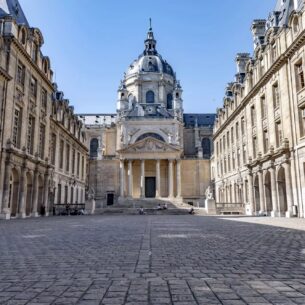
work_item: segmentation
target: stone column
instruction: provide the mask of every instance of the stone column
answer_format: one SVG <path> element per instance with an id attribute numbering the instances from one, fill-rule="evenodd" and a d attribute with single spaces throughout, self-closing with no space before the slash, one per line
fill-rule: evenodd
<path id="1" fill-rule="evenodd" d="M 133 179 L 132 164 L 132 160 L 129 160 L 128 163 L 128 197 L 132 198 L 133 192 Z"/>
<path id="2" fill-rule="evenodd" d="M 37 168 L 34 173 L 33 191 L 33 203 L 32 212 L 32 216 L 37 217 L 38 215 L 37 207 L 38 205 L 38 195 L 39 191 L 38 186 L 38 176 L 39 174 Z"/>
<path id="3" fill-rule="evenodd" d="M 160 198 L 161 197 L 160 180 L 160 160 L 156 160 L 156 198 Z"/>
<path id="4" fill-rule="evenodd" d="M 141 179 L 140 184 L 141 194 L 141 198 L 145 198 L 145 160 L 141 160 Z"/>
<path id="5" fill-rule="evenodd" d="M 271 212 L 271 216 L 274 217 L 276 217 L 278 215 L 277 198 L 276 180 L 275 177 L 275 168 L 273 167 L 270 168 L 271 187 L 271 193 L 272 199 L 273 211 Z"/>
<path id="6" fill-rule="evenodd" d="M 48 170 L 45 176 L 44 187 L 44 202 L 43 204 L 45 208 L 45 216 L 49 216 L 49 175 Z M 70 199 L 71 201 L 71 198 Z"/>
<path id="7" fill-rule="evenodd" d="M 124 160 L 120 160 L 120 197 L 122 197 L 123 199 L 124 195 L 125 185 L 124 186 L 125 182 L 125 167 Z"/>
<path id="8" fill-rule="evenodd" d="M 255 210 L 254 204 L 253 187 L 253 178 L 252 173 L 249 173 L 248 176 L 248 197 L 250 198 L 248 198 L 250 206 L 251 212 L 250 212 L 252 216 L 256 211 Z"/>
<path id="9" fill-rule="evenodd" d="M 292 192 L 291 173 L 291 169 L 290 162 L 289 164 L 288 162 L 284 164 L 285 175 L 286 191 L 287 206 L 286 217 L 292 217 L 293 213 L 292 207 L 293 205 L 293 196 Z"/>
<path id="10" fill-rule="evenodd" d="M 265 212 L 264 195 L 263 179 L 263 175 L 261 170 L 259 171 L 258 172 L 259 188 L 260 205 L 260 209 L 259 214 L 263 214 Z"/>
<path id="11" fill-rule="evenodd" d="M 177 160 L 176 167 L 177 183 L 177 198 L 181 198 L 181 160 Z"/>
<path id="12" fill-rule="evenodd" d="M 26 216 L 26 192 L 26 182 L 27 184 L 26 175 L 26 168 L 24 165 L 21 169 L 20 186 L 19 202 L 19 206 L 18 211 L 19 209 L 19 215 L 23 218 L 27 217 Z"/>
<path id="13" fill-rule="evenodd" d="M 169 160 L 168 178 L 168 187 L 169 193 L 168 191 L 169 197 L 169 198 L 173 198 L 174 196 L 173 174 L 173 160 Z"/>
<path id="14" fill-rule="evenodd" d="M 3 200 L 2 213 L 4 214 L 4 218 L 6 219 L 10 219 L 10 210 L 9 206 L 10 194 L 10 184 L 11 168 L 11 164 L 9 158 L 9 156 L 5 163 L 4 181 Z"/>
<path id="15" fill-rule="evenodd" d="M 231 182 L 229 186 L 229 197 L 230 197 L 228 201 L 228 202 L 232 203 L 236 203 L 237 202 L 236 193 L 236 186 L 235 182 Z"/>

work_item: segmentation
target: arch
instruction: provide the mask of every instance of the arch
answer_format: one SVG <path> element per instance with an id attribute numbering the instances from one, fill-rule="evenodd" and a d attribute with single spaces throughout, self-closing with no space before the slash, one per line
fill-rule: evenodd
<path id="1" fill-rule="evenodd" d="M 44 195 L 44 189 L 43 180 L 41 176 L 39 176 L 38 179 L 38 196 L 37 209 L 37 213 L 40 214 L 41 214 L 41 210 L 43 205 Z"/>
<path id="2" fill-rule="evenodd" d="M 33 178 L 31 174 L 31 173 L 28 172 L 26 175 L 26 199 L 25 208 L 26 216 L 30 216 L 32 211 L 32 207 L 33 189 Z"/>
<path id="3" fill-rule="evenodd" d="M 173 109 L 173 96 L 170 92 L 168 95 L 167 93 L 167 109 Z"/>
<path id="4" fill-rule="evenodd" d="M 277 180 L 277 185 L 278 197 L 279 207 L 279 211 L 281 215 L 284 215 L 288 209 L 287 200 L 286 188 L 286 184 L 285 169 L 282 167 L 280 167 L 279 171 L 278 169 Z"/>
<path id="5" fill-rule="evenodd" d="M 150 137 L 154 138 L 163 142 L 165 142 L 165 141 L 163 137 L 156 133 L 145 133 L 143 134 L 137 138 L 138 139 L 134 142 L 138 142 L 146 138 Z"/>
<path id="6" fill-rule="evenodd" d="M 257 213 L 260 211 L 260 197 L 259 180 L 257 174 L 254 179 L 254 186 L 253 184 L 254 190 L 254 212 Z M 251 185 L 248 186 L 251 187 Z"/>
<path id="7" fill-rule="evenodd" d="M 203 138 L 202 141 L 202 146 L 203 158 L 208 159 L 210 158 L 211 154 L 211 142 L 209 138 Z"/>
<path id="8" fill-rule="evenodd" d="M 16 170 L 18 169 L 13 168 L 11 174 L 10 180 L 9 199 L 9 205 L 12 217 L 16 217 L 19 209 L 18 210 L 19 194 L 19 189 L 20 181 L 19 172 Z"/>
<path id="9" fill-rule="evenodd" d="M 272 200 L 271 187 L 271 178 L 270 173 L 271 172 L 267 171 L 264 178 L 264 190 L 265 204 L 266 204 L 265 208 L 267 213 L 271 213 L 271 212 L 273 208 Z"/>
<path id="10" fill-rule="evenodd" d="M 153 104 L 155 101 L 155 96 L 154 92 L 150 90 L 151 91 L 147 91 L 146 94 L 146 103 L 151 104 Z"/>
<path id="11" fill-rule="evenodd" d="M 90 158 L 97 158 L 98 154 L 98 152 L 99 142 L 97 138 L 92 138 L 90 142 Z"/>

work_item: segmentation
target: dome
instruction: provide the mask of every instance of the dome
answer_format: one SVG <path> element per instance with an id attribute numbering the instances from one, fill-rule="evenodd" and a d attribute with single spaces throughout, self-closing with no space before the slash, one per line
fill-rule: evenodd
<path id="1" fill-rule="evenodd" d="M 156 41 L 153 33 L 152 28 L 150 28 L 147 35 L 147 39 L 145 41 L 145 49 L 143 53 L 130 65 L 126 73 L 126 77 L 133 75 L 137 73 L 145 73 L 149 72 L 158 73 L 163 73 L 169 75 L 175 79 L 175 74 L 171 66 L 162 57 L 156 50 Z"/>
<path id="2" fill-rule="evenodd" d="M 159 54 L 153 55 L 147 55 L 143 54 L 136 60 L 130 65 L 127 71 L 126 76 L 128 76 L 132 75 L 136 73 L 148 72 L 161 73 L 167 74 L 175 78 L 175 76 L 174 72 L 172 68 Z"/>

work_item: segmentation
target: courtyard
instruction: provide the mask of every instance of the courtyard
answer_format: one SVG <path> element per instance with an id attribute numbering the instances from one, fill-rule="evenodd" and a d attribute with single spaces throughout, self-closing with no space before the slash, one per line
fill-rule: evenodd
<path id="1" fill-rule="evenodd" d="M 305 221 L 301 219 L 290 219 L 178 216 L 164 216 L 96 216 L 54 217 L 22 220 L 0 221 L 0 304 L 16 305 L 69 304 L 94 305 L 102 304 L 157 305 L 170 304 L 185 305 L 206 304 L 241 305 L 245 304 L 258 305 L 274 305 L 305 304 Z"/>

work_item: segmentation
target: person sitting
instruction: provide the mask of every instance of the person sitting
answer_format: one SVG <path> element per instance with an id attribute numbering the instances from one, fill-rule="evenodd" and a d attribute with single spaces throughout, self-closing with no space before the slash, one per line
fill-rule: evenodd
<path id="1" fill-rule="evenodd" d="M 190 215 L 194 215 L 195 214 L 194 209 L 193 207 L 192 207 L 189 212 Z"/>
<path id="2" fill-rule="evenodd" d="M 145 213 L 144 210 L 145 209 L 141 206 L 139 210 L 139 214 L 142 215 L 146 214 Z"/>
<path id="3" fill-rule="evenodd" d="M 157 207 L 157 210 L 162 210 L 162 208 L 160 204 L 160 202 Z"/>
<path id="4" fill-rule="evenodd" d="M 166 202 L 163 207 L 163 210 L 167 210 L 168 209 L 167 204 Z"/>

